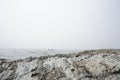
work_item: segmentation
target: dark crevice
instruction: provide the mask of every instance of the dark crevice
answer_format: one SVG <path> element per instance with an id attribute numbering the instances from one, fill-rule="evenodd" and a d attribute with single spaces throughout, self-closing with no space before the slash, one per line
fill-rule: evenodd
<path id="1" fill-rule="evenodd" d="M 34 73 L 30 76 L 33 77 L 38 76 L 38 73 Z"/>

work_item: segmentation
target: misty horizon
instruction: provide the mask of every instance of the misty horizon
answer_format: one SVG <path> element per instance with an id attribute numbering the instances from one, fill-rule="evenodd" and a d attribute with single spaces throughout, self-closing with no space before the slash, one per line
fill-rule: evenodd
<path id="1" fill-rule="evenodd" d="M 120 17 L 120 1 L 118 0 L 102 0 L 98 1 L 94 0 L 62 0 L 58 1 L 54 0 L 43 0 L 45 1 L 39 0 L 1 0 L 0 3 L 0 48 L 13 48 L 24 49 L 22 48 L 31 49 L 119 49 L 120 47 Z"/>

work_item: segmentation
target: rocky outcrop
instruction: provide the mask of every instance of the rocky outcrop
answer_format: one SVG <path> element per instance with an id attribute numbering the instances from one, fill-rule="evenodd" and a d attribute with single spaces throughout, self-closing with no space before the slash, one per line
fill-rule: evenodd
<path id="1" fill-rule="evenodd" d="M 0 59 L 0 80 L 120 80 L 120 50 L 118 49 L 107 49 L 109 50 L 104 49 L 102 50 L 89 50 L 77 53 L 71 54 L 60 54 L 37 57 L 31 57 L 24 59 L 14 60 Z"/>

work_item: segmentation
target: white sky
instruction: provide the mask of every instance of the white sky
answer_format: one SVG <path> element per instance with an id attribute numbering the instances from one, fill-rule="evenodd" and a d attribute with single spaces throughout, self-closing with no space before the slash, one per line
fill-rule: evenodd
<path id="1" fill-rule="evenodd" d="M 0 0 L 0 48 L 45 48 L 66 49 L 90 49 L 109 48 L 120 48 L 120 0 Z"/>

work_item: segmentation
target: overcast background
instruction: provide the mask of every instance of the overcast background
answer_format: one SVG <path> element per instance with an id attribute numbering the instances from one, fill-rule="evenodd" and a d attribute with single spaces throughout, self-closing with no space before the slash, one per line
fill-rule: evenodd
<path id="1" fill-rule="evenodd" d="M 0 48 L 43 48 L 64 49 L 92 49 L 111 48 L 120 48 L 120 0 L 0 0 Z"/>

